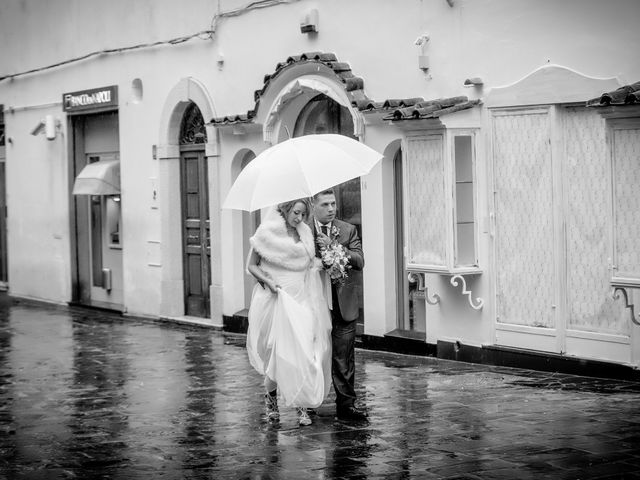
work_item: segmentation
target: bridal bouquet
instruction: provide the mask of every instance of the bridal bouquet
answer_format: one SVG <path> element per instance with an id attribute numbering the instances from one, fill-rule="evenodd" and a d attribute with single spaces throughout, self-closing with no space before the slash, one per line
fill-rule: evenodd
<path id="1" fill-rule="evenodd" d="M 339 284 L 343 284 L 347 277 L 348 263 L 348 258 L 345 248 L 336 240 L 339 234 L 337 227 L 333 226 L 330 233 L 331 243 L 327 246 L 321 248 L 321 259 L 324 267 L 331 279 L 332 283 Z"/>

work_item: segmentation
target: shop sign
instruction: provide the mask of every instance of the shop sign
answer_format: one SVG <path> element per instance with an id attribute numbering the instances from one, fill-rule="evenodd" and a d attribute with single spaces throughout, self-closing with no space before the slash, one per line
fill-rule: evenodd
<path id="1" fill-rule="evenodd" d="M 104 110 L 105 108 L 116 107 L 118 103 L 117 86 L 110 86 L 80 91 L 63 94 L 63 110 L 67 112 L 74 112 L 92 110 Z"/>

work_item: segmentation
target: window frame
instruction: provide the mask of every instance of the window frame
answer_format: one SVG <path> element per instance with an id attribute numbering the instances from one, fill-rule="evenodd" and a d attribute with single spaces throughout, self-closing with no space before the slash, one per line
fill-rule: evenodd
<path id="1" fill-rule="evenodd" d="M 615 179 L 617 166 L 615 136 L 616 131 L 631 130 L 640 130 L 640 117 L 632 118 L 609 118 L 607 122 L 607 132 L 611 180 L 611 223 L 610 227 L 611 245 L 611 284 L 615 287 L 631 287 L 640 288 L 640 271 L 630 275 L 626 274 L 618 275 L 618 261 L 619 255 L 616 231 L 617 227 L 617 221 L 616 198 L 617 192 Z"/>
<path id="2" fill-rule="evenodd" d="M 407 134 L 403 142 L 403 174 L 404 180 L 403 207 L 406 220 L 404 229 L 405 241 L 405 267 L 408 271 L 451 275 L 478 274 L 482 273 L 479 261 L 478 243 L 479 233 L 478 197 L 479 191 L 478 185 L 477 160 L 479 128 L 442 128 L 440 129 L 427 129 Z M 414 247 L 411 243 L 412 227 L 410 197 L 411 166 L 407 164 L 413 158 L 409 147 L 414 141 L 422 139 L 426 140 L 441 135 L 441 153 L 442 165 L 441 180 L 443 184 L 443 200 L 446 230 L 444 237 L 444 260 L 442 265 L 416 262 L 410 261 Z M 473 229 L 474 264 L 469 265 L 457 265 L 458 250 L 456 187 L 455 142 L 456 136 L 471 136 L 471 150 Z"/>
<path id="3" fill-rule="evenodd" d="M 450 177 L 452 204 L 452 226 L 451 224 L 453 238 L 452 245 L 451 268 L 455 273 L 471 271 L 475 272 L 479 270 L 478 247 L 478 196 L 477 173 L 477 129 L 450 129 L 447 131 L 448 137 L 448 148 L 451 166 Z M 458 215 L 457 188 L 458 182 L 456 176 L 456 154 L 455 141 L 456 137 L 471 137 L 470 151 L 471 161 L 472 210 L 473 226 L 473 262 L 468 265 L 460 265 L 458 262 L 459 255 L 458 230 Z"/>

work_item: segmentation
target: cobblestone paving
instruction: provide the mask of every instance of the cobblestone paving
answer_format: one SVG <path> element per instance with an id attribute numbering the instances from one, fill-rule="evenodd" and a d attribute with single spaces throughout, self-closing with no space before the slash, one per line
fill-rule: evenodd
<path id="1" fill-rule="evenodd" d="M 293 410 L 285 408 L 279 425 L 268 425 L 263 414 L 261 378 L 249 366 L 241 335 L 134 319 L 76 308 L 51 307 L 1 296 L 0 301 L 0 479 L 96 478 L 127 479 L 532 479 L 640 478 L 640 384 L 484 366 L 368 351 L 357 351 L 357 392 L 370 417 L 368 422 L 346 423 L 335 419 L 331 397 L 321 406 L 312 426 L 298 428 Z"/>

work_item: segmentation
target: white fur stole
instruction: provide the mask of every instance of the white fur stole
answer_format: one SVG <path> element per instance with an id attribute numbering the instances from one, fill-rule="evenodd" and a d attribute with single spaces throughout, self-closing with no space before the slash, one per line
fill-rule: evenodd
<path id="1" fill-rule="evenodd" d="M 314 258 L 315 254 L 313 235 L 308 225 L 302 222 L 296 227 L 301 240 L 297 242 L 287 234 L 285 220 L 279 213 L 269 216 L 260 224 L 255 233 L 250 239 L 250 244 L 257 253 L 268 262 L 295 271 L 300 271 L 308 268 L 310 261 Z"/>

